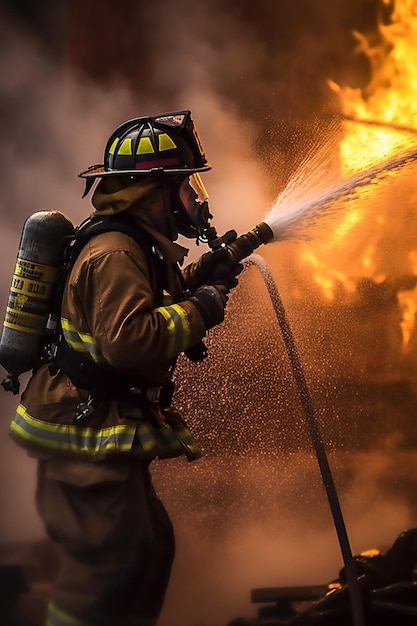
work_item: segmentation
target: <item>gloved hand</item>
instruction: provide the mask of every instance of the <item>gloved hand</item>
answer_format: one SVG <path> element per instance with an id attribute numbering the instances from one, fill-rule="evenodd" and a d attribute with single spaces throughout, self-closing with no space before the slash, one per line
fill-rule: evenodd
<path id="1" fill-rule="evenodd" d="M 229 289 L 224 284 L 219 284 L 217 285 L 204 285 L 198 288 L 191 297 L 190 300 L 196 305 L 203 319 L 207 329 L 208 330 L 221 323 L 224 319 L 224 313 L 228 298 Z"/>
<path id="2" fill-rule="evenodd" d="M 193 273 L 193 279 L 196 283 L 201 285 L 208 284 L 224 284 L 230 289 L 234 287 L 238 284 L 237 276 L 242 272 L 244 266 L 240 263 L 235 263 L 233 258 L 229 253 L 226 247 L 221 247 L 209 252 L 204 253 L 200 258 Z M 227 245 L 235 240 L 237 236 L 236 230 L 229 230 L 221 238 L 223 242 Z"/>

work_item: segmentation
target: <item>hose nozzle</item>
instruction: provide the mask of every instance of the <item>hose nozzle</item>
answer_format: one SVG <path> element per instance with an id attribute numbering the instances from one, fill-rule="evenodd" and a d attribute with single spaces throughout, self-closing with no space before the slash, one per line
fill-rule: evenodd
<path id="1" fill-rule="evenodd" d="M 268 224 L 264 222 L 261 222 L 248 232 L 240 236 L 234 241 L 228 245 L 228 250 L 237 263 L 251 254 L 261 245 L 270 242 L 273 238 L 274 235 L 272 230 Z"/>

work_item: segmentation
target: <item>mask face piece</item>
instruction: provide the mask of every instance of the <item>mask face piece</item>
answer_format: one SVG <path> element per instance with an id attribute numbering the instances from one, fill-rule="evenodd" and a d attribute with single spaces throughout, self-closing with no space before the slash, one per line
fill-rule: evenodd
<path id="1" fill-rule="evenodd" d="M 181 181 L 177 191 L 178 197 L 176 206 L 175 215 L 179 233 L 188 238 L 202 238 L 209 225 L 209 221 L 212 217 L 209 211 L 207 191 L 198 173 L 195 173 Z"/>
<path id="2" fill-rule="evenodd" d="M 196 201 L 198 197 L 197 193 L 190 184 L 189 178 L 187 178 L 180 183 L 178 190 L 179 200 L 188 214 L 192 215 Z"/>

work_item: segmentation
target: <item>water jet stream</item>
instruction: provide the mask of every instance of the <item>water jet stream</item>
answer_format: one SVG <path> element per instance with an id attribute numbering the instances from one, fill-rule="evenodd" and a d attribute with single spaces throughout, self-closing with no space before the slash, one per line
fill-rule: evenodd
<path id="1" fill-rule="evenodd" d="M 340 212 L 345 202 L 354 199 L 357 191 L 362 188 L 384 181 L 384 177 L 397 172 L 417 161 L 417 149 L 401 151 L 398 155 L 325 189 L 308 188 L 308 176 L 306 181 L 297 176 L 293 177 L 277 199 L 263 221 L 273 230 L 273 241 L 282 241 L 292 239 L 309 239 L 308 231 L 322 219 Z"/>
<path id="2" fill-rule="evenodd" d="M 323 481 L 336 530 L 345 567 L 351 602 L 353 621 L 354 626 L 365 626 L 362 602 L 355 565 L 338 497 L 314 408 L 296 345 L 286 313 L 281 297 L 271 272 L 263 258 L 255 254 L 253 254 L 243 261 L 244 266 L 254 265 L 258 267 L 267 289 L 281 330 L 304 412 Z"/>

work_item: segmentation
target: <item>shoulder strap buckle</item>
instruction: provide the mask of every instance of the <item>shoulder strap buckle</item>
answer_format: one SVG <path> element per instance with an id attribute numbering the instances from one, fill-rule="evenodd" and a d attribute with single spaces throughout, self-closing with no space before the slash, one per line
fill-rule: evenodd
<path id="1" fill-rule="evenodd" d="M 92 395 L 89 395 L 87 401 L 81 403 L 77 405 L 74 419 L 74 423 L 78 424 L 82 422 L 87 418 L 94 412 L 98 405 L 97 401 L 96 401 Z"/>

